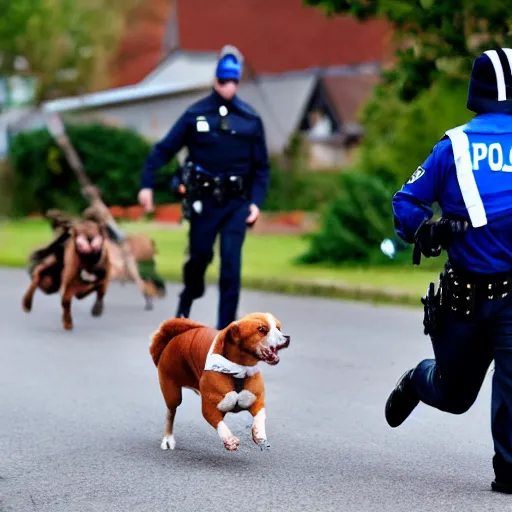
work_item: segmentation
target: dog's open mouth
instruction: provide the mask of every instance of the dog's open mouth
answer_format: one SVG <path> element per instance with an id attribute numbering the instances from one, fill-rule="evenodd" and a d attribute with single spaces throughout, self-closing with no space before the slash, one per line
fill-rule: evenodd
<path id="1" fill-rule="evenodd" d="M 280 359 L 278 352 L 283 349 L 288 347 L 290 343 L 290 336 L 285 336 L 283 342 L 276 346 L 272 346 L 266 347 L 261 351 L 260 355 L 260 359 L 270 365 L 275 365 L 279 363 Z"/>
<path id="2" fill-rule="evenodd" d="M 275 365 L 279 363 L 280 359 L 277 347 L 268 347 L 270 348 L 266 348 L 261 351 L 260 359 L 270 365 Z"/>

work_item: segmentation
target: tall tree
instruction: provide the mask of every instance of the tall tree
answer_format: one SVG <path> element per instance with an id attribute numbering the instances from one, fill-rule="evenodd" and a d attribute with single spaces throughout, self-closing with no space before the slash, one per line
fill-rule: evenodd
<path id="1" fill-rule="evenodd" d="M 401 98 L 407 101 L 412 100 L 418 93 L 427 88 L 443 73 L 466 78 L 473 59 L 484 50 L 498 46 L 510 46 L 512 42 L 511 26 L 512 14 L 509 0 L 313 0 L 303 0 L 306 4 L 320 7 L 330 16 L 338 14 L 350 15 L 362 21 L 377 17 L 387 19 L 393 26 L 397 42 L 397 51 L 398 63 L 393 71 L 386 74 L 386 78 L 400 85 Z"/>
<path id="2" fill-rule="evenodd" d="M 16 73 L 28 74 L 38 79 L 38 99 L 42 100 L 56 95 L 81 93 L 100 89 L 108 85 L 108 67 L 124 24 L 125 14 L 140 0 L 0 0 L 0 74 L 6 76 Z"/>

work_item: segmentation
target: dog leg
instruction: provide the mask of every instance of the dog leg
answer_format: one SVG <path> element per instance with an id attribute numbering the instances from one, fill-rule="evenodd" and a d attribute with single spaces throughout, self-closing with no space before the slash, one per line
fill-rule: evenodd
<path id="1" fill-rule="evenodd" d="M 62 314 L 62 320 L 63 326 L 65 330 L 73 330 L 73 322 L 71 312 L 71 302 L 73 295 L 72 290 L 65 288 L 62 297 L 61 304 L 63 313 Z"/>
<path id="2" fill-rule="evenodd" d="M 22 304 L 23 310 L 27 313 L 31 311 L 32 307 L 33 300 L 33 296 L 39 284 L 40 272 L 36 269 L 33 274 L 33 278 L 31 284 L 26 292 L 23 297 Z"/>
<path id="3" fill-rule="evenodd" d="M 220 411 L 215 403 L 211 403 L 203 397 L 202 412 L 205 419 L 212 427 L 216 429 L 219 436 L 223 442 L 225 447 L 229 451 L 237 451 L 240 442 L 238 438 L 234 436 L 224 421 L 224 413 Z"/>
<path id="4" fill-rule="evenodd" d="M 82 300 L 88 296 L 95 291 L 96 291 L 96 287 L 95 286 L 91 286 L 93 287 L 87 288 L 76 294 L 75 293 L 75 298 L 78 300 Z"/>
<path id="5" fill-rule="evenodd" d="M 151 296 L 146 292 L 144 292 L 144 297 L 146 302 L 145 305 L 145 310 L 148 311 L 153 310 L 153 301 Z"/>
<path id="6" fill-rule="evenodd" d="M 73 324 L 71 312 L 71 301 L 76 292 L 76 288 L 73 284 L 73 279 L 77 271 L 78 267 L 77 261 L 78 257 L 74 251 L 74 245 L 68 245 L 64 255 L 64 267 L 62 273 L 61 288 L 60 286 L 61 294 L 62 320 L 63 326 L 65 330 L 73 330 Z"/>
<path id="7" fill-rule="evenodd" d="M 177 409 L 182 401 L 182 388 L 171 380 L 166 380 L 166 378 L 160 378 L 161 389 L 167 406 L 167 410 L 164 434 L 160 447 L 164 450 L 171 449 L 169 450 L 174 450 L 176 443 L 173 433 L 173 427 Z"/>
<path id="8" fill-rule="evenodd" d="M 253 440 L 260 448 L 262 451 L 265 448 L 270 448 L 270 444 L 267 439 L 266 432 L 266 412 L 263 399 L 258 399 L 248 411 L 253 415 L 252 436 Z"/>
<path id="9" fill-rule="evenodd" d="M 91 313 L 92 316 L 97 317 L 101 316 L 104 308 L 103 299 L 106 292 L 106 282 L 102 282 L 101 284 L 97 286 L 96 291 L 97 295 L 96 300 L 92 308 Z"/>
<path id="10" fill-rule="evenodd" d="M 167 411 L 166 418 L 164 436 L 161 443 L 161 449 L 166 450 L 168 449 L 173 450 L 175 449 L 176 443 L 175 439 L 173 435 L 173 428 L 174 420 L 176 413 L 175 407 L 173 410 L 168 409 Z"/>
<path id="11" fill-rule="evenodd" d="M 32 273 L 32 281 L 28 289 L 23 297 L 22 304 L 23 310 L 26 312 L 30 312 L 32 308 L 33 296 L 40 283 L 41 274 L 44 270 L 48 268 L 56 262 L 56 257 L 53 255 L 46 259 L 46 263 L 42 263 L 36 266 Z"/>
<path id="12" fill-rule="evenodd" d="M 265 393 L 264 382 L 261 373 L 257 373 L 256 375 L 248 378 L 244 387 L 244 390 L 251 393 L 255 399 L 249 406 L 248 410 L 253 417 L 252 432 L 253 441 L 259 446 L 262 451 L 265 448 L 270 448 L 270 444 L 267 440 L 265 422 L 266 424 Z"/>
<path id="13" fill-rule="evenodd" d="M 135 258 L 129 251 L 128 247 L 124 246 L 122 248 L 125 265 L 129 276 L 135 283 L 141 291 L 146 299 L 146 305 L 145 309 L 148 310 L 152 309 L 152 304 L 149 303 L 148 298 L 154 293 L 150 285 L 143 280 L 140 275 L 137 262 Z"/>

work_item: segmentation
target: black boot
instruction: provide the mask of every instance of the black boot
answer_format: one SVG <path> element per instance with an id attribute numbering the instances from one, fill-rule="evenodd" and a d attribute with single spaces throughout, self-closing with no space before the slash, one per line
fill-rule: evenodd
<path id="1" fill-rule="evenodd" d="M 193 300 L 188 297 L 187 297 L 182 294 L 180 298 L 176 314 L 177 319 L 178 318 L 182 317 L 183 318 L 189 318 L 190 314 L 190 312 Z"/>
<path id="2" fill-rule="evenodd" d="M 397 427 L 403 423 L 418 404 L 420 400 L 413 386 L 412 379 L 413 368 L 404 373 L 395 386 L 386 403 L 385 408 L 385 416 L 388 423 L 393 428 Z"/>
<path id="3" fill-rule="evenodd" d="M 491 485 L 492 490 L 499 492 L 508 494 L 512 494 L 512 465 L 505 460 L 504 456 L 497 452 L 494 453 L 492 464 L 493 462 L 493 467 L 495 478 Z"/>
<path id="4" fill-rule="evenodd" d="M 512 494 L 512 483 L 510 482 L 506 482 L 495 479 L 491 484 L 491 487 L 494 491 L 508 494 Z"/>

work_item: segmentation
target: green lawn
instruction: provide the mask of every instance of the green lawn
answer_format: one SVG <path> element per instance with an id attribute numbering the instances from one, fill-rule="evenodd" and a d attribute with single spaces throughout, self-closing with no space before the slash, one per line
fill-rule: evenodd
<path id="1" fill-rule="evenodd" d="M 357 296 L 368 292 L 371 299 L 373 294 L 364 290 L 370 288 L 381 290 L 393 290 L 397 294 L 411 296 L 413 302 L 419 303 L 419 297 L 424 294 L 429 282 L 437 279 L 437 271 L 430 269 L 408 267 L 382 267 L 376 268 L 336 267 L 301 265 L 294 264 L 293 260 L 307 248 L 307 241 L 297 235 L 257 235 L 249 232 L 244 246 L 243 261 L 243 278 L 245 286 L 297 293 L 309 293 L 322 295 Z M 38 220 L 0 223 L 0 266 L 22 267 L 26 265 L 28 255 L 31 250 L 48 242 L 51 238 L 51 231 L 47 222 Z M 144 231 L 150 233 L 155 239 L 159 253 L 157 257 L 158 271 L 168 279 L 173 281 L 181 279 L 181 268 L 185 257 L 186 241 L 186 226 L 171 228 L 148 223 L 131 223 L 122 225 L 123 230 L 130 232 Z M 216 282 L 218 274 L 218 253 L 209 269 L 207 274 L 209 282 Z M 346 291 L 352 287 L 356 292 Z M 344 292 L 339 292 L 342 287 L 346 288 Z"/>

